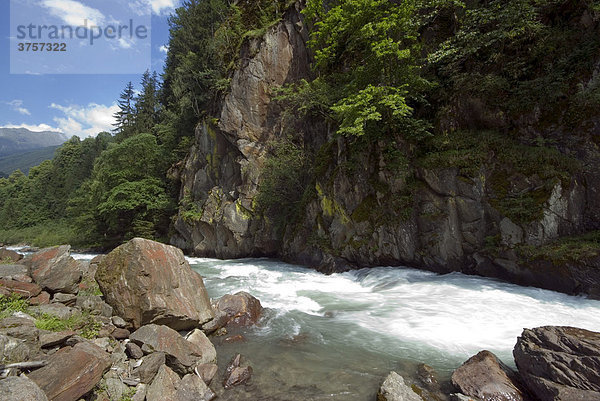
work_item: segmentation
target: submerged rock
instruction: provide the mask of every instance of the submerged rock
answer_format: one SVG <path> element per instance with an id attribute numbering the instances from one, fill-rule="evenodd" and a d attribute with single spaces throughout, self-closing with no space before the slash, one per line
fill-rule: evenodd
<path id="1" fill-rule="evenodd" d="M 505 365 L 492 353 L 488 351 L 482 351 L 472 357 L 457 369 L 455 371 L 452 376 L 452 383 L 463 393 L 469 396 L 476 397 L 484 401 L 520 401 L 527 400 L 521 387 L 521 385 L 515 373 Z"/>
<path id="2" fill-rule="evenodd" d="M 241 355 L 237 354 L 231 361 L 227 367 L 224 374 L 223 383 L 224 388 L 227 389 L 244 384 L 251 378 L 253 372 L 252 367 L 248 366 L 241 366 Z"/>
<path id="3" fill-rule="evenodd" d="M 221 328 L 241 327 L 250 326 L 257 323 L 262 313 L 263 308 L 259 300 L 248 293 L 243 291 L 232 295 L 228 294 L 221 297 L 215 304 L 215 318 L 203 326 L 203 330 L 209 333 L 213 332 Z"/>
<path id="4" fill-rule="evenodd" d="M 519 338 L 513 352 L 517 366 L 527 387 L 542 401 L 568 401 L 575 400 L 596 401 L 600 400 L 600 333 L 593 332 L 573 327 L 563 327 L 547 326 L 531 329 L 525 329 Z"/>
<path id="5" fill-rule="evenodd" d="M 377 395 L 377 401 L 423 401 L 421 397 L 414 392 L 409 386 L 405 384 L 403 377 L 392 371 L 386 378 L 381 386 Z"/>
<path id="6" fill-rule="evenodd" d="M 144 239 L 136 238 L 117 248 L 103 258 L 99 264 L 96 274 L 96 279 L 107 301 L 114 309 L 115 313 L 127 321 L 135 328 L 151 323 L 166 325 L 176 330 L 186 330 L 195 328 L 213 318 L 213 311 L 201 276 L 191 269 L 180 249 Z"/>

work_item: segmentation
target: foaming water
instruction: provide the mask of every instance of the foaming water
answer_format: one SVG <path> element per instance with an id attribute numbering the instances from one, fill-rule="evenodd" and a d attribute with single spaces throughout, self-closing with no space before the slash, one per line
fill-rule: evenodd
<path id="1" fill-rule="evenodd" d="M 445 377 L 469 357 L 481 350 L 487 349 L 497 354 L 506 364 L 513 365 L 512 351 L 518 335 L 526 328 L 548 325 L 570 325 L 600 332 L 600 302 L 544 290 L 513 285 L 489 279 L 468 276 L 457 273 L 442 275 L 406 268 L 375 268 L 325 276 L 312 270 L 267 259 L 250 259 L 231 261 L 189 258 L 191 266 L 204 276 L 205 284 L 211 297 L 245 290 L 256 296 L 269 311 L 259 326 L 244 333 L 249 339 L 248 343 L 222 346 L 225 355 L 240 350 L 264 371 L 277 376 L 286 375 L 284 380 L 300 385 L 294 379 L 298 373 L 307 379 L 306 385 L 316 386 L 321 392 L 303 395 L 313 399 L 371 399 L 381 378 L 393 368 L 409 376 L 413 374 L 415 364 L 422 362 L 433 366 Z M 332 381 L 331 372 L 345 376 Z"/>

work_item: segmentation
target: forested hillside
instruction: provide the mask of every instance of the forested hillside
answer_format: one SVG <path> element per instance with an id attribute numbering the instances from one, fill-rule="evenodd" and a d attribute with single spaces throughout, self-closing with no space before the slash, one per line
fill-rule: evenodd
<path id="1" fill-rule="evenodd" d="M 111 247 L 134 236 L 169 240 L 193 254 L 224 257 L 270 255 L 320 267 L 326 271 L 381 264 L 406 264 L 446 271 L 459 269 L 469 273 L 503 276 L 511 266 L 532 263 L 544 254 L 568 262 L 598 255 L 598 229 L 600 225 L 598 125 L 600 54 L 600 4 L 595 1 L 547 0 L 434 1 L 344 0 L 322 2 L 189 0 L 172 16 L 169 51 L 162 79 L 147 72 L 137 97 L 131 84 L 122 93 L 115 135 L 105 134 L 82 141 L 72 139 L 49 161 L 32 170 L 28 177 L 16 173 L 0 182 L 0 210 L 6 222 L 0 240 L 26 239 L 30 232 L 59 224 L 63 229 L 51 240 L 88 246 Z"/>

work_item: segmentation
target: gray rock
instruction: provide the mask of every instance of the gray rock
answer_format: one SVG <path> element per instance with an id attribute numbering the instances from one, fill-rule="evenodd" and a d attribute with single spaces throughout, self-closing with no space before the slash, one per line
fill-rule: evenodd
<path id="1" fill-rule="evenodd" d="M 161 366 L 165 365 L 166 361 L 165 353 L 161 352 L 155 352 L 143 358 L 139 367 L 133 370 L 133 375 L 139 378 L 142 383 L 147 384 L 151 383 L 154 378 L 159 370 Z"/>
<path id="2" fill-rule="evenodd" d="M 28 275 L 29 273 L 27 266 L 23 265 L 0 264 L 0 279 L 13 279 L 13 276 L 19 276 Z"/>
<path id="3" fill-rule="evenodd" d="M 197 372 L 205 383 L 208 385 L 210 385 L 213 379 L 217 373 L 218 371 L 218 367 L 217 365 L 213 363 L 208 363 L 210 364 L 203 364 L 199 365 L 196 369 Z"/>
<path id="4" fill-rule="evenodd" d="M 67 306 L 71 306 L 75 305 L 77 298 L 77 296 L 73 294 L 55 293 L 52 299 L 52 302 L 57 303 L 61 303 Z"/>
<path id="5" fill-rule="evenodd" d="M 176 399 L 178 401 L 212 401 L 216 396 L 214 392 L 207 386 L 203 380 L 194 374 L 187 374 L 177 386 Z"/>
<path id="6" fill-rule="evenodd" d="M 89 311 L 93 314 L 100 315 L 106 317 L 111 317 L 113 312 L 113 308 L 102 299 L 102 297 L 95 295 L 89 295 L 87 296 L 78 296 L 76 302 L 76 306 L 84 310 Z"/>
<path id="7" fill-rule="evenodd" d="M 454 394 L 450 394 L 450 401 L 481 401 L 480 399 L 473 397 L 468 396 L 460 393 L 452 393 Z"/>
<path id="8" fill-rule="evenodd" d="M 112 316 L 111 321 L 114 326 L 118 328 L 127 328 L 127 322 L 122 318 L 118 316 Z"/>
<path id="9" fill-rule="evenodd" d="M 452 383 L 464 394 L 470 396 L 479 398 L 485 401 L 522 401 L 527 399 L 521 384 L 516 374 L 505 365 L 492 353 L 488 351 L 481 351 L 455 370 L 452 376 Z"/>
<path id="10" fill-rule="evenodd" d="M 144 345 L 156 351 L 164 352 L 166 354 L 167 364 L 171 368 L 181 374 L 192 373 L 195 366 L 203 360 L 202 349 L 196 345 L 186 340 L 176 331 L 166 326 L 150 324 L 142 327 L 130 335 L 130 340 L 139 345 Z"/>
<path id="11" fill-rule="evenodd" d="M 136 387 L 136 392 L 134 396 L 132 397 L 132 401 L 144 401 L 146 400 L 147 386 L 146 384 L 138 384 Z"/>
<path id="12" fill-rule="evenodd" d="M 55 346 L 64 344 L 67 340 L 76 334 L 74 331 L 70 331 L 53 332 L 41 333 L 39 337 L 40 345 L 43 348 L 50 348 Z"/>
<path id="13" fill-rule="evenodd" d="M 208 337 L 199 329 L 195 329 L 190 333 L 186 336 L 186 340 L 194 344 L 200 348 L 202 355 L 198 363 L 201 364 L 208 364 L 217 362 L 217 353 L 214 346 Z"/>
<path id="14" fill-rule="evenodd" d="M 133 359 L 141 359 L 144 355 L 144 354 L 140 347 L 136 344 L 132 342 L 128 342 L 125 346 L 126 348 L 126 352 L 129 357 Z"/>
<path id="15" fill-rule="evenodd" d="M 152 383 L 148 388 L 146 395 L 146 401 L 176 401 L 177 388 L 181 380 L 178 375 L 165 365 L 162 365 Z"/>
<path id="16" fill-rule="evenodd" d="M 64 305 L 59 303 L 53 303 L 55 304 L 50 304 L 35 306 L 37 307 L 32 308 L 36 313 L 50 315 L 62 320 L 65 320 L 72 316 L 75 312 L 73 308 Z"/>
<path id="17" fill-rule="evenodd" d="M 37 385 L 37 384 L 25 376 L 21 376 L 19 377 L 9 377 L 0 381 L 0 400 L 5 401 L 49 401 L 45 394 Z"/>
<path id="18" fill-rule="evenodd" d="M 403 377 L 392 371 L 386 378 L 380 388 L 377 396 L 378 401 L 423 401 L 409 386 L 405 384 Z"/>
<path id="19" fill-rule="evenodd" d="M 529 330 L 525 329 L 519 338 L 513 352 L 517 366 L 527 387 L 542 401 L 553 401 L 557 400 L 566 401 L 577 400 L 596 401 L 600 400 L 600 333 L 569 327 L 545 326 Z"/>
<path id="20" fill-rule="evenodd" d="M 40 353 L 40 349 L 39 344 L 29 341 L 1 334 L 0 335 L 0 361 L 1 363 L 30 360 Z"/>

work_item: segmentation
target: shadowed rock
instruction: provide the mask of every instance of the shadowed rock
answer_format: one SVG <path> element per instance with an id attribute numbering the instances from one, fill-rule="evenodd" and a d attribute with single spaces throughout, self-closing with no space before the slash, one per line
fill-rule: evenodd
<path id="1" fill-rule="evenodd" d="M 212 308 L 201 276 L 192 270 L 179 249 L 153 241 L 137 238 L 117 248 L 103 258 L 98 267 L 96 278 L 108 304 L 112 306 L 115 312 L 135 328 L 151 323 L 166 325 L 176 330 L 184 330 L 193 329 L 213 318 Z"/>
<path id="2" fill-rule="evenodd" d="M 513 352 L 517 366 L 527 387 L 542 401 L 552 401 L 556 400 L 567 401 L 575 400 L 600 401 L 600 333 L 585 330 L 571 327 L 561 327 L 547 326 L 533 329 L 525 329 L 519 338 Z"/>

